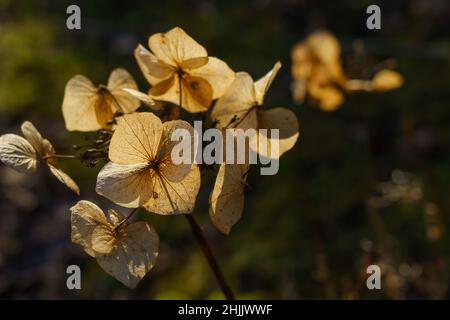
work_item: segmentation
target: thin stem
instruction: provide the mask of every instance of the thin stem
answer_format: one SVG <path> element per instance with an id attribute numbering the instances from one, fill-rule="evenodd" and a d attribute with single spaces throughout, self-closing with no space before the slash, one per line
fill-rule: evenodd
<path id="1" fill-rule="evenodd" d="M 222 271 L 216 259 L 213 254 L 211 249 L 203 233 L 201 228 L 196 221 L 192 214 L 184 214 L 190 226 L 193 235 L 201 249 L 204 255 L 207 260 L 209 265 L 212 270 L 221 289 L 226 299 L 231 300 L 235 299 L 234 295 L 224 276 Z M 181 78 L 179 75 L 179 107 L 182 108 L 182 87 Z"/>
<path id="2" fill-rule="evenodd" d="M 132 217 L 137 210 L 139 208 L 134 208 L 125 219 L 121 221 L 118 225 L 116 225 L 113 229 L 115 232 L 118 229 Z"/>
<path id="3" fill-rule="evenodd" d="M 181 78 L 182 77 L 178 76 L 179 84 L 179 105 L 180 109 L 182 105 L 182 87 Z"/>
<path id="4" fill-rule="evenodd" d="M 63 155 L 56 154 L 52 155 L 48 155 L 41 158 L 44 160 L 51 158 L 61 158 L 74 159 L 79 158 L 75 155 Z"/>
<path id="5" fill-rule="evenodd" d="M 226 299 L 230 300 L 234 300 L 235 298 L 233 293 L 225 278 L 219 265 L 213 254 L 211 249 L 200 227 L 192 214 L 186 214 L 184 215 L 188 221 L 192 232 L 197 242 L 201 248 L 207 260 L 209 265 L 212 270 L 221 289 Z"/>

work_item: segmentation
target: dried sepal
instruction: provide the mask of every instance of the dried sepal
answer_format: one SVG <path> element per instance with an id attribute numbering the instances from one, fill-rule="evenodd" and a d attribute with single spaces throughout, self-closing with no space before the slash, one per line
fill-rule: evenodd
<path id="1" fill-rule="evenodd" d="M 42 164 L 47 166 L 52 174 L 62 183 L 78 195 L 80 194 L 79 186 L 65 173 L 59 168 L 55 149 L 49 141 L 43 137 L 31 122 L 25 121 L 20 127 L 25 138 L 14 134 L 6 134 L 0 137 L 0 161 L 20 172 L 30 172 L 35 171 L 38 166 Z"/>
<path id="2" fill-rule="evenodd" d="M 222 96 L 234 78 L 234 73 L 226 63 L 215 57 L 209 57 L 206 49 L 188 35 L 181 28 L 177 27 L 165 33 L 158 33 L 150 36 L 148 45 L 151 51 L 140 45 L 134 51 L 135 57 L 142 72 L 152 87 L 149 93 L 154 99 L 170 102 L 179 105 L 181 99 L 181 106 L 186 110 L 193 113 L 207 111 L 212 101 Z"/>
<path id="3" fill-rule="evenodd" d="M 71 234 L 72 242 L 81 245 L 87 254 L 95 258 L 101 267 L 109 274 L 130 288 L 135 288 L 139 282 L 153 267 L 156 261 L 159 251 L 159 238 L 155 230 L 148 222 L 140 221 L 132 223 L 124 223 L 120 225 L 124 219 L 121 214 L 112 210 L 108 211 L 108 216 L 97 206 L 91 202 L 82 200 L 71 208 L 71 222 L 72 230 Z"/>
<path id="4" fill-rule="evenodd" d="M 133 208 L 138 207 L 143 207 L 151 212 L 164 215 L 186 213 L 192 212 L 200 185 L 200 172 L 197 164 L 181 164 L 175 165 L 172 161 L 171 152 L 176 143 L 170 140 L 172 132 L 177 129 L 186 129 L 193 137 L 193 127 L 183 120 L 175 120 L 162 123 L 160 119 L 151 113 L 137 113 L 123 116 L 119 119 L 116 129 L 112 137 L 109 149 L 109 159 L 111 160 L 100 172 L 97 179 L 96 191 L 121 206 Z"/>
<path id="5" fill-rule="evenodd" d="M 116 112 L 127 113 L 133 112 L 139 107 L 140 103 L 138 99 L 123 89 L 129 89 L 138 90 L 137 85 L 131 75 L 125 69 L 117 68 L 111 72 L 107 85 L 100 85 L 97 87 L 86 77 L 82 75 L 77 75 L 70 79 L 65 88 L 65 92 L 62 107 L 63 116 L 67 130 L 72 131 L 93 131 L 112 128 L 110 121 L 113 119 Z"/>
<path id="6" fill-rule="evenodd" d="M 225 234 L 229 234 L 232 228 L 241 218 L 244 207 L 244 194 L 247 174 L 250 166 L 246 164 L 228 164 L 222 163 L 219 168 L 219 170 L 215 181 L 214 188 L 210 195 L 209 202 L 209 214 L 212 222 L 216 228 Z"/>
<path id="7" fill-rule="evenodd" d="M 216 103 L 212 111 L 211 116 L 217 127 L 221 129 L 255 129 L 256 133 L 250 140 L 250 148 L 262 156 L 278 159 L 284 153 L 292 148 L 295 144 L 299 135 L 299 127 L 297 118 L 293 112 L 285 108 L 277 108 L 266 110 L 260 108 L 269 87 L 281 67 L 281 63 L 277 62 L 272 69 L 258 81 L 254 82 L 251 76 L 244 72 L 237 72 L 235 79 L 225 94 Z M 270 129 L 279 129 L 279 138 L 276 140 L 280 147 L 273 153 L 269 153 L 270 147 L 274 138 L 270 137 Z M 265 148 L 258 148 L 262 139 L 265 143 Z M 266 129 L 268 134 L 266 135 L 259 129 Z"/>

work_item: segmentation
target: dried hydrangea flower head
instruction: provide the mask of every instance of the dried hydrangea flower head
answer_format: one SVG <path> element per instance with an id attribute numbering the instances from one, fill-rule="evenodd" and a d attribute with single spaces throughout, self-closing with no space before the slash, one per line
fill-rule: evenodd
<path id="1" fill-rule="evenodd" d="M 186 110 L 193 113 L 207 111 L 212 101 L 222 96 L 234 78 L 234 73 L 225 62 L 215 57 L 209 57 L 205 48 L 199 44 L 179 27 L 175 27 L 166 33 L 158 33 L 149 37 L 148 45 L 151 51 L 140 45 L 135 49 L 135 56 L 139 66 L 145 77 L 151 85 L 149 95 L 155 99 L 180 104 Z"/>

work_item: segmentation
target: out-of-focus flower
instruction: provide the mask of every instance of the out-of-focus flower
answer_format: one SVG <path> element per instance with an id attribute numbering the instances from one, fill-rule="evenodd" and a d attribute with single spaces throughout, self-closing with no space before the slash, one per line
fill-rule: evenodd
<path id="1" fill-rule="evenodd" d="M 291 70 L 292 76 L 294 81 L 292 85 L 293 99 L 298 103 L 302 103 L 305 99 L 308 96 L 315 100 L 320 108 L 325 111 L 334 111 L 344 102 L 344 93 L 347 91 L 385 91 L 395 89 L 399 87 L 403 84 L 403 77 L 397 72 L 385 69 L 378 71 L 371 80 L 353 79 L 349 79 L 343 70 L 340 58 L 341 50 L 340 45 L 335 36 L 328 31 L 320 30 L 311 34 L 303 41 L 297 44 L 292 48 L 291 55 L 292 63 Z"/>

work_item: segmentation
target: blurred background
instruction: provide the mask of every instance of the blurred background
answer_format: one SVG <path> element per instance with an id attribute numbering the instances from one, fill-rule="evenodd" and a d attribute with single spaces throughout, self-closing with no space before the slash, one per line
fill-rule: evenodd
<path id="1" fill-rule="evenodd" d="M 262 76 L 280 59 L 283 66 L 266 99 L 266 106 L 289 106 L 298 116 L 301 134 L 296 146 L 281 159 L 279 174 L 261 177 L 256 167 L 250 174 L 244 214 L 229 236 L 223 236 L 212 226 L 208 216 L 208 197 L 214 181 L 213 172 L 205 172 L 195 212 L 231 285 L 239 298 L 312 299 L 419 299 L 449 299 L 450 217 L 450 3 L 444 0 L 412 1 L 297 1 L 293 0 L 209 1 L 44 1 L 0 0 L 0 133 L 19 132 L 21 121 L 30 120 L 52 142 L 59 153 L 74 153 L 70 146 L 96 135 L 65 132 L 61 109 L 65 83 L 75 74 L 85 74 L 95 83 L 105 83 L 112 69 L 123 66 L 135 77 L 141 90 L 147 91 L 148 85 L 138 68 L 132 52 L 138 43 L 146 44 L 149 35 L 179 26 L 205 47 L 210 55 L 221 57 L 234 71 L 247 71 L 255 78 Z M 0 164 L 0 298 L 25 299 L 33 298 L 46 299 L 124 299 L 223 298 L 183 216 L 167 217 L 140 212 L 140 218 L 149 220 L 156 228 L 161 239 L 160 255 L 156 265 L 135 290 L 130 290 L 105 273 L 81 248 L 70 241 L 70 209 L 79 199 L 44 170 L 24 176 Z M 332 31 L 341 43 L 344 68 L 371 66 L 392 58 L 397 69 L 406 79 L 401 89 L 383 93 L 355 93 L 347 96 L 344 104 L 336 112 L 324 112 L 308 102 L 296 106 L 291 96 L 290 53 L 292 46 L 321 27 Z M 101 165 L 89 169 L 75 160 L 61 160 L 61 166 L 81 185 L 81 199 L 93 200 L 106 210 L 112 203 L 94 193 L 95 180 Z M 365 267 L 377 263 L 382 269 L 382 290 L 367 290 Z M 82 291 L 66 289 L 66 266 L 76 264 L 82 268 Z M 377 3 L 381 8 L 382 30 L 369 31 L 366 27 L 366 6 Z M 77 3 L 81 9 L 82 30 L 66 29 L 66 7 Z M 357 58 L 362 49 L 364 59 Z"/>

